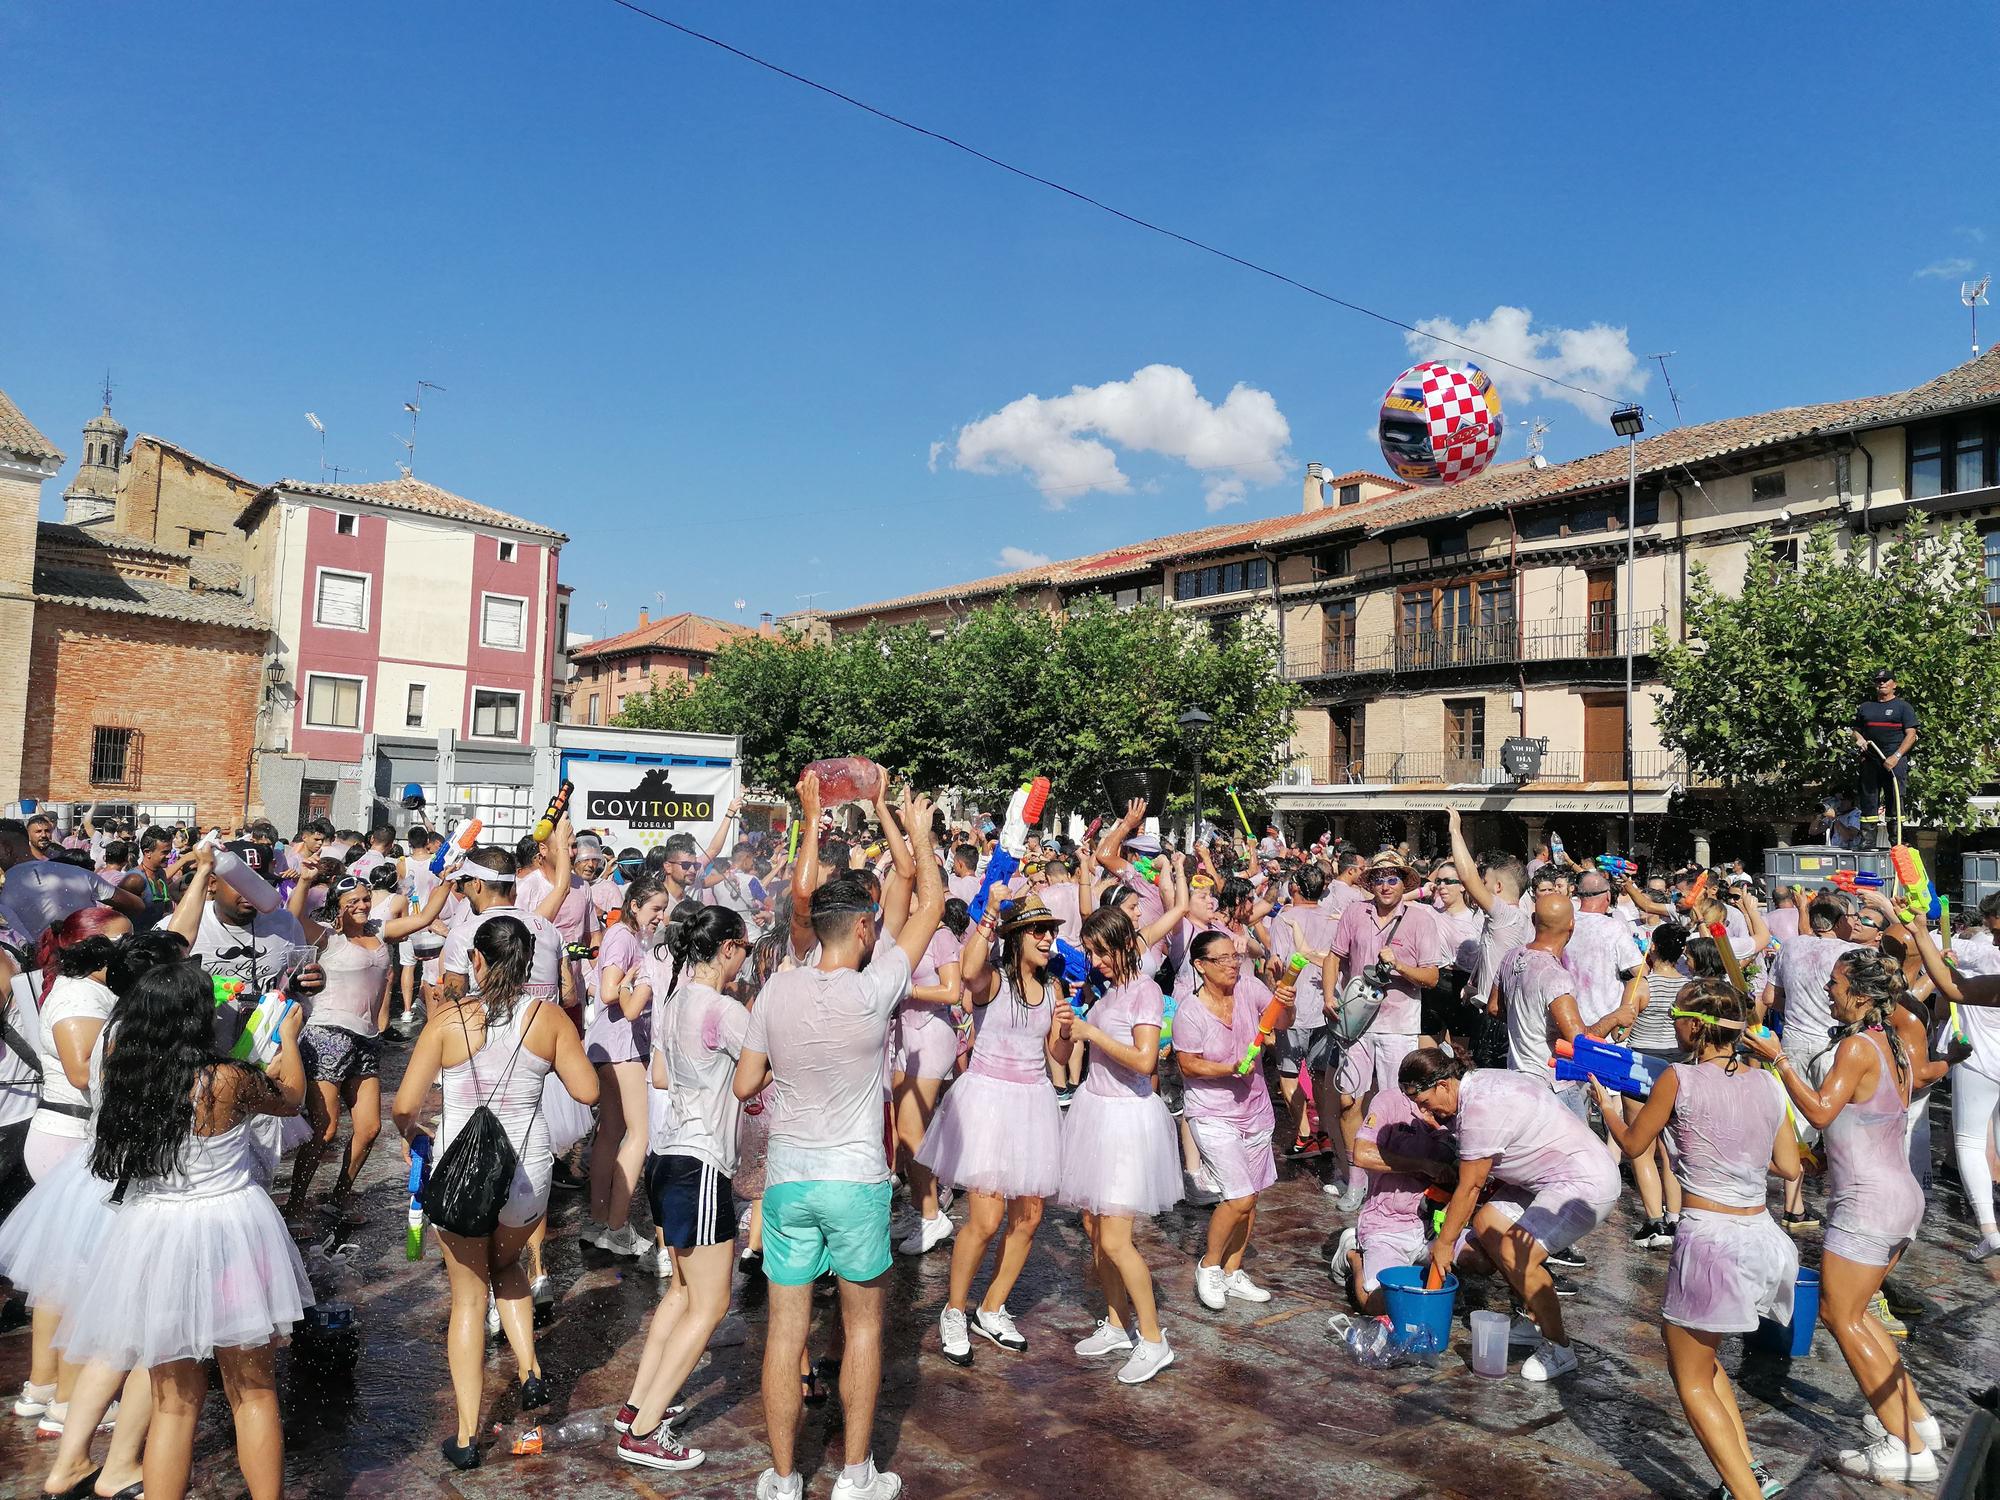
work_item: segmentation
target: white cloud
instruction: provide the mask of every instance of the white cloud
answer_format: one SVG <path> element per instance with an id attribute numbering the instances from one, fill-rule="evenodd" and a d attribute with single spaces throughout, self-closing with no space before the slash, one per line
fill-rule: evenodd
<path id="1" fill-rule="evenodd" d="M 1470 360 L 1480 365 L 1498 385 L 1505 403 L 1517 403 L 1544 396 L 1568 402 L 1597 420 L 1607 415 L 1604 402 L 1550 382 L 1560 380 L 1614 397 L 1633 397 L 1644 389 L 1649 377 L 1643 361 L 1630 347 L 1627 329 L 1598 323 L 1585 328 L 1534 327 L 1529 309 L 1500 305 L 1488 316 L 1462 325 L 1443 317 L 1420 321 L 1417 332 L 1404 335 L 1406 344 L 1414 355 L 1445 360 Z M 1483 360 L 1454 342 L 1495 357 Z"/>
<path id="2" fill-rule="evenodd" d="M 1986 232 L 1983 228 L 1975 227 L 1959 227 L 1954 232 L 1969 239 L 1976 243 L 1985 243 L 1987 238 Z"/>
<path id="3" fill-rule="evenodd" d="M 1008 545 L 1001 549 L 998 558 L 999 564 L 1004 568 L 1011 571 L 1047 565 L 1053 559 L 1048 555 L 1016 546 Z"/>
<path id="4" fill-rule="evenodd" d="M 1288 472 L 1290 428 L 1270 393 L 1239 383 L 1218 406 L 1200 395 L 1190 374 L 1174 365 L 1151 364 L 1128 379 L 1089 387 L 1076 386 L 1066 395 L 1047 398 L 1029 394 L 959 429 L 952 458 L 954 468 L 975 473 L 1026 472 L 1053 509 L 1093 490 L 1129 494 L 1133 483 L 1120 467 L 1113 445 L 1132 453 L 1159 453 L 1201 472 L 1208 508 L 1215 511 L 1243 499 L 1250 485 L 1276 483 Z"/>
<path id="5" fill-rule="evenodd" d="M 1955 279 L 1971 271 L 1974 265 L 1973 259 L 1962 257 L 1946 257 L 1924 267 L 1914 273 L 1917 278 Z"/>

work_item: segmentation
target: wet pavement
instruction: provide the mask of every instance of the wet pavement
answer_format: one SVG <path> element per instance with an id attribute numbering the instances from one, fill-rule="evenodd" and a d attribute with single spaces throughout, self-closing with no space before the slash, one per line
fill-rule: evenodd
<path id="1" fill-rule="evenodd" d="M 1275 1298 L 1210 1314 L 1192 1296 L 1192 1265 L 1204 1242 L 1206 1211 L 1184 1208 L 1141 1228 L 1138 1242 L 1154 1271 L 1176 1364 L 1143 1388 L 1118 1387 L 1115 1358 L 1088 1364 L 1071 1352 L 1096 1315 L 1082 1281 L 1086 1243 L 1074 1215 L 1051 1209 L 1011 1305 L 1031 1349 L 1013 1356 L 975 1340 L 975 1365 L 958 1370 L 937 1354 L 934 1317 L 944 1301 L 949 1249 L 895 1264 L 874 1456 L 922 1500 L 1022 1497 L 1213 1500 L 1236 1496 L 1464 1497 L 1702 1495 L 1715 1483 L 1665 1375 L 1657 1321 L 1667 1253 L 1631 1249 L 1632 1199 L 1583 1245 L 1593 1263 L 1565 1310 L 1583 1369 L 1551 1387 L 1473 1375 L 1463 1314 L 1436 1369 L 1361 1370 L 1325 1329 L 1336 1302 L 1325 1259 L 1342 1220 L 1310 1169 L 1288 1165 L 1266 1198 L 1247 1267 Z M 415 1265 L 404 1259 L 401 1158 L 387 1122 L 359 1196 L 366 1219 L 347 1296 L 357 1310 L 359 1355 L 351 1370 L 327 1369 L 294 1348 L 281 1358 L 288 1495 L 306 1497 L 749 1496 L 767 1459 L 758 1389 L 762 1301 L 738 1294 L 749 1342 L 710 1351 L 690 1382 L 681 1433 L 709 1455 L 701 1468 L 677 1475 L 635 1470 L 614 1459 L 608 1440 L 519 1460 L 490 1449 L 480 1471 L 448 1472 L 436 1448 L 453 1421 L 444 1354 L 445 1276 L 434 1242 Z M 582 1195 L 557 1191 L 548 1263 L 562 1297 L 537 1338 L 556 1401 L 546 1421 L 610 1413 L 625 1398 L 660 1285 L 649 1272 L 577 1243 Z M 1923 1234 L 1898 1276 L 1898 1289 L 1926 1301 L 1904 1350 L 1920 1388 L 1952 1434 L 1966 1419 L 1965 1387 L 2000 1377 L 2000 1259 L 1975 1267 L 1961 1253 L 1972 1242 L 1956 1188 L 1940 1181 Z M 1856 1440 L 1864 1403 L 1824 1331 L 1808 1357 L 1790 1362 L 1723 1345 L 1755 1448 L 1796 1497 L 1905 1493 L 1832 1475 L 1825 1459 Z M 243 1493 L 220 1389 L 212 1393 L 198 1448 L 194 1494 L 231 1500 Z M 37 1495 L 47 1456 L 26 1422 L 0 1415 L 0 1498 Z M 810 1496 L 826 1497 L 840 1468 L 838 1397 L 805 1417 L 800 1454 Z M 497 1341 L 488 1355 L 488 1420 L 514 1430 L 512 1360 Z M 26 1375 L 26 1332 L 0 1339 L 0 1381 L 11 1391 Z M 407 1050 L 392 1046 L 384 1059 L 386 1099 Z M 1473 1283 L 1474 1305 L 1504 1306 L 1504 1294 Z M 1935 1140 L 1949 1142 L 1948 1105 L 1939 1098 Z M 815 1328 L 815 1353 L 827 1352 L 825 1316 Z M 1817 1234 L 1804 1244 L 1806 1263 L 1817 1263 Z"/>

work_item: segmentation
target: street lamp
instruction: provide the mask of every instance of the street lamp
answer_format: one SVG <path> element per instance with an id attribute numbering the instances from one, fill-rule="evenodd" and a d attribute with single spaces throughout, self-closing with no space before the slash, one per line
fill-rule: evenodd
<path id="1" fill-rule="evenodd" d="M 1629 859 L 1635 851 L 1635 764 L 1633 748 L 1636 507 L 1636 439 L 1644 430 L 1643 411 L 1638 405 L 1619 407 L 1612 413 L 1611 424 L 1616 434 L 1626 439 L 1628 447 L 1628 496 L 1627 553 L 1625 573 L 1625 648 L 1624 737 L 1623 754 L 1627 796 L 1625 854 Z"/>
<path id="2" fill-rule="evenodd" d="M 1213 720 L 1211 716 L 1197 708 L 1190 710 L 1179 718 L 1178 723 L 1191 746 L 1193 778 L 1193 830 L 1191 840 L 1191 850 L 1199 847 L 1202 822 L 1202 786 L 1201 759 L 1202 747 Z"/>

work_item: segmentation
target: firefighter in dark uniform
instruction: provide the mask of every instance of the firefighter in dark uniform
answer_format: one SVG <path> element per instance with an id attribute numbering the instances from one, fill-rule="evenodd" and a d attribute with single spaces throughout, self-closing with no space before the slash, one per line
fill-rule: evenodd
<path id="1" fill-rule="evenodd" d="M 1902 805 L 1907 793 L 1908 755 L 1918 735 L 1918 719 L 1913 707 L 1899 696 L 1894 672 L 1885 668 L 1874 673 L 1874 697 L 1858 705 L 1850 729 L 1861 752 L 1859 807 L 1863 828 L 1874 830 L 1876 847 L 1903 842 Z M 1895 785 L 1889 809 L 1883 808 L 1883 797 L 1892 777 Z M 1885 839 L 1885 812 L 1895 820 Z"/>

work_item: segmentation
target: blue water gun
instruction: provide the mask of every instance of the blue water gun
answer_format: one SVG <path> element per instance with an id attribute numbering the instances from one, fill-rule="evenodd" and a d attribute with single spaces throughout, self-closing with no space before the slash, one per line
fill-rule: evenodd
<path id="1" fill-rule="evenodd" d="M 1654 1058 L 1587 1035 L 1580 1035 L 1573 1040 L 1561 1039 L 1555 1045 L 1551 1065 L 1558 1081 L 1581 1081 L 1594 1079 L 1615 1092 L 1638 1099 L 1647 1098 L 1655 1081 L 1670 1066 L 1664 1059 Z"/>
<path id="2" fill-rule="evenodd" d="M 996 847 L 990 855 L 979 889 L 968 908 L 974 921 L 983 920 L 992 888 L 1011 880 L 1020 867 L 1028 829 L 1039 821 L 1049 794 L 1049 780 L 1039 776 L 1031 783 L 1018 789 L 1010 801 L 1006 820 Z"/>
<path id="3" fill-rule="evenodd" d="M 1595 857 L 1595 862 L 1600 871 L 1614 879 L 1629 879 L 1636 878 L 1639 866 L 1633 861 L 1609 854 L 1601 854 Z"/>
<path id="4" fill-rule="evenodd" d="M 429 1134 L 419 1132 L 411 1142 L 411 1162 L 408 1180 L 409 1203 L 405 1245 L 406 1259 L 413 1262 L 421 1259 L 425 1221 L 425 1212 L 422 1199 L 429 1172 L 433 1139 Z"/>

